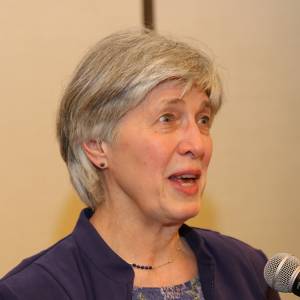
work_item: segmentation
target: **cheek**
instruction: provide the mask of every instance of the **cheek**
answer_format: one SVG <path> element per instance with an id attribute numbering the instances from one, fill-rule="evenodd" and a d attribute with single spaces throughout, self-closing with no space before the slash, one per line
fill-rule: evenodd
<path id="1" fill-rule="evenodd" d="M 136 152 L 139 159 L 139 163 L 142 163 L 144 168 L 149 172 L 149 179 L 151 179 L 151 176 L 155 176 L 155 174 L 160 177 L 165 171 L 171 156 L 171 150 L 167 143 L 164 142 L 156 136 L 152 136 L 139 140 L 138 145 L 134 148 L 138 149 L 138 153 Z"/>
<path id="2" fill-rule="evenodd" d="M 204 159 L 203 161 L 206 166 L 208 166 L 210 162 L 212 154 L 213 148 L 213 146 L 212 139 L 209 137 L 206 143 L 205 150 L 205 154 Z"/>
<path id="3" fill-rule="evenodd" d="M 144 163 L 151 169 L 157 170 L 160 169 L 164 168 L 168 160 L 167 157 L 167 149 L 160 144 L 162 143 L 156 142 L 158 141 L 154 142 L 145 141 L 143 145 L 143 151 L 142 149 Z"/>
<path id="4" fill-rule="evenodd" d="M 122 134 L 119 138 L 118 143 L 113 148 L 111 159 L 113 161 L 121 161 L 126 164 L 126 162 L 137 169 L 131 171 L 141 171 L 153 165 L 159 158 L 161 154 L 161 148 L 159 144 L 155 139 L 147 136 L 140 129 L 135 131 L 128 131 L 126 135 Z"/>

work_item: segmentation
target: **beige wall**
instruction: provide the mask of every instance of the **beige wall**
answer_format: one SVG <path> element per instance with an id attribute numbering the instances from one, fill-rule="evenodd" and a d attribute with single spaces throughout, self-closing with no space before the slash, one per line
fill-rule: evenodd
<path id="1" fill-rule="evenodd" d="M 158 31 L 172 33 L 199 44 L 213 53 L 220 67 L 225 84 L 226 102 L 215 123 L 213 133 L 215 148 L 203 210 L 192 223 L 215 229 L 239 238 L 263 250 L 269 255 L 282 251 L 288 251 L 300 256 L 300 244 L 297 240 L 300 225 L 298 192 L 300 168 L 300 128 L 299 124 L 300 106 L 299 70 L 300 36 L 300 0 L 205 1 L 195 0 L 165 0 L 156 2 L 156 21 Z M 55 113 L 59 97 L 75 65 L 87 47 L 105 35 L 118 29 L 141 25 L 141 4 L 139 0 L 130 1 L 62 0 L 50 1 L 0 1 L 0 65 L 1 99 L 0 120 L 1 148 L 0 167 L 1 192 L 0 229 L 0 276 L 24 257 L 28 256 L 50 245 L 71 230 L 81 206 L 71 188 L 64 165 L 59 156 L 54 134 Z"/>
<path id="2" fill-rule="evenodd" d="M 0 211 L 0 276 L 22 259 L 48 246 L 70 231 L 81 207 L 75 196 L 69 183 L 67 172 L 59 154 L 54 132 L 56 110 L 59 98 L 75 66 L 88 47 L 102 37 L 116 30 L 141 24 L 141 4 L 139 0 L 124 1 L 112 0 L 108 1 L 84 0 L 30 0 L 26 1 L 12 0 L 8 1 L 0 0 L 0 74 L 1 96 L 0 121 L 1 150 L 0 163 L 1 200 Z"/>

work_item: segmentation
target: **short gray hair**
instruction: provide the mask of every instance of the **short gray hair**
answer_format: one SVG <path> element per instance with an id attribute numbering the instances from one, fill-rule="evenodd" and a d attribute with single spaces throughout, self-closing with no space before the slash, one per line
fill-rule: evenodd
<path id="1" fill-rule="evenodd" d="M 116 132 L 115 128 L 121 118 L 130 110 L 143 101 L 147 93 L 163 81 L 174 79 L 181 81 L 188 87 L 195 85 L 205 92 L 209 97 L 214 115 L 219 110 L 222 100 L 222 86 L 217 72 L 211 59 L 200 50 L 192 47 L 187 44 L 158 34 L 152 31 L 143 29 L 137 30 L 117 32 L 99 41 L 87 54 L 76 69 L 72 79 L 65 91 L 59 108 L 57 120 L 57 136 L 59 141 L 61 154 L 67 165 L 72 183 L 83 202 L 95 209 L 104 198 L 104 182 L 103 173 L 89 161 L 82 148 L 82 143 L 92 139 L 112 142 Z"/>

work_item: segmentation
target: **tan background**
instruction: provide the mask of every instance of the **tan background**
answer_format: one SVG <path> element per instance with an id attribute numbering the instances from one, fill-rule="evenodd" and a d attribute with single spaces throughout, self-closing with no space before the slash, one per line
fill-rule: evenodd
<path id="1" fill-rule="evenodd" d="M 171 33 L 200 45 L 211 53 L 220 67 L 225 86 L 226 102 L 216 120 L 213 132 L 215 147 L 203 209 L 200 215 L 191 223 L 214 229 L 241 239 L 263 250 L 269 255 L 282 251 L 289 251 L 300 257 L 299 229 L 300 225 L 299 211 L 300 137 L 299 123 L 300 107 L 300 85 L 298 72 L 300 68 L 300 0 L 258 0 L 246 1 L 234 0 L 186 1 L 165 0 L 156 2 L 156 22 L 158 31 Z M 0 133 L 1 139 L 0 176 L 1 187 L 0 194 L 0 277 L 22 259 L 52 244 L 71 230 L 82 206 L 75 196 L 69 183 L 66 169 L 59 155 L 54 133 L 56 108 L 61 94 L 75 66 L 87 48 L 103 36 L 116 30 L 140 25 L 142 21 L 141 14 L 141 1 L 54 0 L 50 1 L 30 0 L 24 1 L 0 0 L 0 79 L 1 85 Z M 294 296 L 286 296 L 282 298 L 291 300 Z"/>

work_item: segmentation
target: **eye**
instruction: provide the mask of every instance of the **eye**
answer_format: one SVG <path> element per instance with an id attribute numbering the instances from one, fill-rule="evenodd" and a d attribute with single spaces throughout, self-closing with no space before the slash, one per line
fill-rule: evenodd
<path id="1" fill-rule="evenodd" d="M 169 123 L 175 120 L 176 119 L 175 115 L 168 113 L 166 114 L 165 114 L 161 116 L 160 115 L 159 121 L 163 123 Z"/>
<path id="2" fill-rule="evenodd" d="M 198 120 L 199 125 L 203 125 L 210 126 L 210 116 L 206 115 L 204 115 L 200 117 L 199 122 Z"/>

